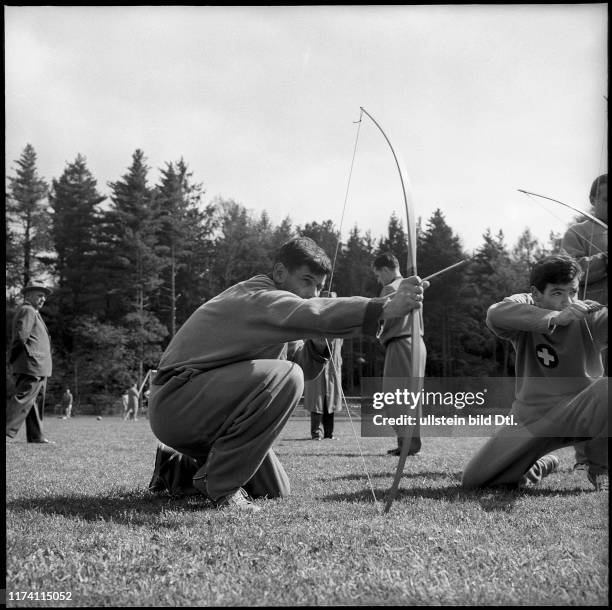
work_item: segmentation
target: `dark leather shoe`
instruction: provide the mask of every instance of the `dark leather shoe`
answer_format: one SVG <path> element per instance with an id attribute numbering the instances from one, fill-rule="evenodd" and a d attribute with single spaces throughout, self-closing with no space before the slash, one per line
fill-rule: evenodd
<path id="1" fill-rule="evenodd" d="M 388 455 L 396 456 L 400 456 L 401 454 L 401 450 L 399 447 L 397 448 L 386 451 Z M 419 451 L 409 451 L 406 456 L 415 456 L 418 452 Z"/>
<path id="2" fill-rule="evenodd" d="M 30 443 L 34 443 L 51 444 L 55 444 L 55 442 L 53 441 L 51 441 L 45 438 L 41 438 L 43 439 L 40 439 L 32 441 L 27 441 Z"/>

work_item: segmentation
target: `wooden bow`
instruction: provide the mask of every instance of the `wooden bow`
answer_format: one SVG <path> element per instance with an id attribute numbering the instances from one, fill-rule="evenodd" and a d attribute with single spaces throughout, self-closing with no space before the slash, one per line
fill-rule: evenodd
<path id="1" fill-rule="evenodd" d="M 547 196 L 528 191 L 521 189 L 516 189 L 520 192 L 529 195 L 538 197 L 552 201 L 571 209 L 589 219 L 593 222 L 599 225 L 605 229 L 608 229 L 608 225 L 598 218 L 580 209 L 569 204 Z"/>
<path id="2" fill-rule="evenodd" d="M 393 155 L 399 174 L 406 213 L 408 250 L 407 261 L 407 276 L 417 276 L 417 240 L 416 225 L 412 193 L 409 181 L 405 171 L 404 166 L 384 130 L 371 114 L 361 107 L 362 113 L 369 117 L 383 135 Z M 409 390 L 419 397 L 414 407 L 414 413 L 418 416 L 418 404 L 423 383 L 422 374 L 420 369 L 421 351 L 422 309 L 415 309 L 410 314 L 410 321 L 412 348 L 410 377 L 412 386 Z M 401 437 L 402 441 L 399 460 L 396 470 L 394 480 L 385 505 L 384 512 L 388 513 L 397 493 L 410 446 L 413 430 L 412 426 L 405 426 Z"/>

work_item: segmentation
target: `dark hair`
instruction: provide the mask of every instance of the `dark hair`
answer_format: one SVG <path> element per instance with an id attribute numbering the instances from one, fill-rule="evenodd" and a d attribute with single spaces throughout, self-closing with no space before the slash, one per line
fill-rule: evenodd
<path id="1" fill-rule="evenodd" d="M 397 258 L 390 252 L 385 252 L 378 255 L 375 259 L 373 263 L 373 268 L 377 270 L 381 269 L 384 267 L 391 269 L 395 269 L 399 268 L 399 262 Z"/>
<path id="2" fill-rule="evenodd" d="M 607 184 L 607 173 L 596 178 L 593 183 L 591 187 L 589 197 L 591 201 L 596 197 L 599 189 L 602 184 Z"/>
<path id="3" fill-rule="evenodd" d="M 532 269 L 530 277 L 530 284 L 535 287 L 542 293 L 548 284 L 567 284 L 573 281 L 576 277 L 580 278 L 582 275 L 582 271 L 578 263 L 572 257 L 565 255 L 551 255 L 536 263 Z"/>
<path id="4" fill-rule="evenodd" d="M 282 245 L 277 251 L 275 256 L 274 263 L 282 263 L 290 272 L 305 264 L 313 273 L 328 275 L 331 271 L 331 263 L 329 258 L 323 249 L 317 245 L 315 241 L 307 237 L 297 237 L 289 240 Z"/>

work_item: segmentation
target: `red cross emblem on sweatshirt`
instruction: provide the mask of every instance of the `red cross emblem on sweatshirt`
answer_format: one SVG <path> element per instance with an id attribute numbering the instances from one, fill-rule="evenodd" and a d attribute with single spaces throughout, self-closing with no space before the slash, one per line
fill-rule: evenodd
<path id="1" fill-rule="evenodd" d="M 549 345 L 545 344 L 540 344 L 536 346 L 536 356 L 538 360 L 544 367 L 549 368 L 555 368 L 559 363 L 559 358 L 557 354 L 553 348 Z"/>

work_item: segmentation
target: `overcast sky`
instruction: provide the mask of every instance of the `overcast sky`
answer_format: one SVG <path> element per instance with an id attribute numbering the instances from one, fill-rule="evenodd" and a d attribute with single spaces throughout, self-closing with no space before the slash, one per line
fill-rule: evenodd
<path id="1" fill-rule="evenodd" d="M 402 158 L 412 186 L 416 214 L 425 220 L 439 207 L 468 250 L 478 247 L 485 229 L 504 230 L 510 245 L 527 226 L 544 241 L 551 230 L 562 231 L 573 212 L 552 203 L 537 203 L 516 191 L 520 188 L 539 192 L 589 210 L 588 191 L 595 176 L 607 172 L 607 8 L 606 4 L 563 5 L 242 7 L 5 7 L 5 89 L 7 173 L 14 174 L 14 163 L 28 142 L 36 148 L 40 175 L 50 182 L 82 153 L 103 194 L 108 194 L 107 183 L 123 176 L 137 147 L 144 151 L 155 182 L 160 166 L 183 157 L 206 190 L 205 204 L 219 196 L 236 201 L 257 213 L 265 209 L 276 224 L 288 215 L 294 224 L 331 219 L 339 226 L 347 190 L 343 234 L 356 224 L 379 238 L 393 210 L 404 219 L 400 181 L 386 141 L 366 116 L 361 124 L 350 188 L 348 180 L 362 106 L 377 119 Z"/>

